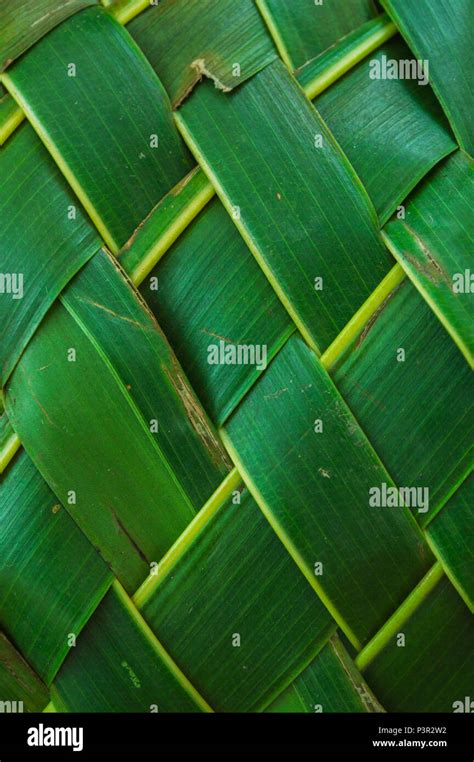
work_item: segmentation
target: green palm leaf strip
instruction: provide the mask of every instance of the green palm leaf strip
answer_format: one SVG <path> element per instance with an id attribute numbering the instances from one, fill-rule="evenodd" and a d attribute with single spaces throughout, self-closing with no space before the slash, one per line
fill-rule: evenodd
<path id="1" fill-rule="evenodd" d="M 156 8 L 143 0 L 27 4 L 19 0 L 0 10 L 5 26 L 0 114 L 0 161 L 4 183 L 0 214 L 5 240 L 1 265 L 0 552 L 0 688 L 6 702 L 23 701 L 25 711 L 245 712 L 456 711 L 472 685 L 472 554 L 468 536 L 472 517 L 472 349 L 469 241 L 470 133 L 465 69 L 467 4 L 440 0 L 438 12 L 425 2 L 386 0 L 386 16 L 369 0 L 231 2 L 162 0 Z M 405 79 L 372 79 L 370 70 L 385 59 L 430 58 L 430 86 Z M 211 349 L 265 347 L 263 363 L 209 363 Z M 395 506 L 371 503 L 373 490 L 389 489 L 401 499 Z"/>

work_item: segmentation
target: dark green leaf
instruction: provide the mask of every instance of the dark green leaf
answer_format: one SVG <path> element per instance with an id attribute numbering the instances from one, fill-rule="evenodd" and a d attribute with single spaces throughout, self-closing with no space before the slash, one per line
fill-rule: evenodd
<path id="1" fill-rule="evenodd" d="M 0 588 L 1 625 L 45 682 L 49 684 L 69 651 L 71 635 L 78 636 L 112 581 L 112 577 L 106 565 L 52 493 L 23 449 L 8 470 L 2 484 L 0 504 L 2 531 L 0 549 L 3 567 Z"/>
<path id="2" fill-rule="evenodd" d="M 193 166 L 174 126 L 168 98 L 150 66 L 127 32 L 102 9 L 91 8 L 84 11 L 65 22 L 49 34 L 10 69 L 5 79 L 7 87 L 27 114 L 30 121 L 57 162 L 110 248 L 116 252 L 152 208 Z"/>
<path id="3" fill-rule="evenodd" d="M 311 0 L 257 0 L 257 4 L 272 34 L 281 56 L 291 69 L 297 68 L 331 46 L 339 39 L 374 16 L 377 12 L 373 0 L 336 0 L 317 2 Z"/>
<path id="4" fill-rule="evenodd" d="M 277 60 L 231 94 L 224 96 L 207 83 L 203 83 L 181 107 L 177 119 L 185 138 L 208 175 L 246 242 L 300 330 L 313 347 L 323 349 L 328 345 L 389 269 L 390 259 L 379 238 L 374 210 L 358 179 L 321 119 L 281 63 Z"/>
<path id="5" fill-rule="evenodd" d="M 141 14 L 128 25 L 128 29 L 153 66 L 169 95 L 175 108 L 203 77 L 209 77 L 220 90 L 229 91 L 243 82 L 276 58 L 276 52 L 262 20 L 252 0 L 221 0 L 217 3 L 213 0 L 161 0 L 158 6 Z"/>
<path id="6" fill-rule="evenodd" d="M 53 686 L 52 693 L 55 708 L 60 711 L 85 712 L 168 712 L 172 711 L 191 712 L 206 710 L 207 706 L 166 653 L 121 587 L 115 582 L 79 639 L 76 648 L 72 650 Z"/>
<path id="7" fill-rule="evenodd" d="M 0 70 L 5 69 L 13 60 L 19 56 L 50 30 L 69 16 L 88 6 L 96 4 L 99 0 L 46 0 L 4 0 L 0 7 L 0 28 L 2 32 L 0 40 Z"/>
<path id="8" fill-rule="evenodd" d="M 291 337 L 257 385 L 252 389 L 226 425 L 224 440 L 240 473 L 273 527 L 353 645 L 357 648 L 371 637 L 427 570 L 431 554 L 406 507 L 373 507 L 369 502 L 371 489 L 391 484 L 390 478 L 360 428 L 316 357 L 298 337 Z"/>
<path id="9" fill-rule="evenodd" d="M 474 233 L 471 211 L 474 205 L 474 193 L 473 162 L 461 151 L 457 151 L 454 155 L 435 168 L 425 182 L 419 185 L 406 204 L 406 213 L 403 219 L 392 219 L 383 230 L 385 242 L 467 359 L 470 365 L 474 368 L 474 270 L 472 252 Z"/>
<path id="10" fill-rule="evenodd" d="M 235 501 L 235 491 L 186 548 L 179 559 L 158 581 L 139 608 L 168 651 L 216 711 L 256 711 L 265 706 L 314 655 L 326 641 L 334 629 L 333 620 L 290 557 L 250 495 L 239 484 L 240 502 Z"/>
<path id="11" fill-rule="evenodd" d="M 474 111 L 474 89 L 472 83 L 473 51 L 471 33 L 473 16 L 471 0 L 386 0 L 380 1 L 398 27 L 418 59 L 428 61 L 430 82 L 443 106 L 457 138 L 462 147 L 470 154 L 474 155 L 474 136 L 472 115 Z"/>
<path id="12" fill-rule="evenodd" d="M 410 52 L 399 37 L 381 46 L 373 55 L 356 66 L 339 81 L 316 99 L 315 104 L 353 165 L 372 200 L 383 223 L 425 174 L 441 159 L 457 147 L 444 114 L 429 86 L 420 86 L 416 80 L 397 80 L 371 79 L 370 74 L 372 61 L 380 62 L 383 56 L 396 61 L 410 58 Z"/>
<path id="13" fill-rule="evenodd" d="M 473 395 L 472 375 L 465 361 L 430 309 L 409 281 L 405 281 L 388 299 L 347 347 L 332 372 L 335 383 L 398 487 L 426 487 L 429 491 L 429 509 L 424 513 L 415 508 L 414 512 L 421 525 L 431 520 L 468 473 L 471 460 L 469 451 L 473 428 L 470 419 Z"/>

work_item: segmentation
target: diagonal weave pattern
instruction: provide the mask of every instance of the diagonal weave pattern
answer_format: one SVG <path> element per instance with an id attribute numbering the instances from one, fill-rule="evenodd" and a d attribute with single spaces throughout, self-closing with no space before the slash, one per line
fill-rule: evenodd
<path id="1" fill-rule="evenodd" d="M 382 0 L 383 10 L 370 0 L 160 0 L 5 1 L 0 8 L 3 95 L 0 104 L 1 229 L 0 364 L 3 398 L 0 432 L 1 577 L 0 702 L 22 701 L 27 711 L 451 711 L 473 691 L 473 602 L 471 410 L 474 349 L 469 217 L 473 199 L 468 61 L 469 0 Z M 403 77 L 403 61 L 426 60 L 425 68 Z"/>

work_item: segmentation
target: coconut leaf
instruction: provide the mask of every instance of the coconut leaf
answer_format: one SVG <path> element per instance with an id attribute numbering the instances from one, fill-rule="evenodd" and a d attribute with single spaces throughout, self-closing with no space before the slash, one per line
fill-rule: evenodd
<path id="1" fill-rule="evenodd" d="M 329 87 L 359 62 L 396 34 L 396 27 L 389 19 L 386 14 L 382 14 L 352 31 L 327 50 L 307 62 L 295 72 L 298 81 L 305 91 L 308 97 L 312 99 Z"/>
<path id="2" fill-rule="evenodd" d="M 279 698 L 266 710 L 272 712 L 325 712 L 382 712 L 383 708 L 376 699 L 351 660 L 339 638 L 335 635 L 322 650 L 306 669 L 302 671 L 288 689 L 280 694 Z"/>
<path id="3" fill-rule="evenodd" d="M 455 493 L 445 507 L 428 526 L 427 539 L 436 555 L 440 560 L 449 578 L 470 609 L 474 612 L 474 560 L 471 541 L 474 505 L 474 478 L 471 474 Z"/>
<path id="4" fill-rule="evenodd" d="M 27 343 L 63 288 L 71 278 L 100 247 L 100 239 L 69 189 L 62 176 L 29 125 L 23 125 L 11 138 L 3 149 L 1 158 L 3 179 L 0 195 L 0 222 L 3 238 L 2 279 L 9 278 L 4 285 L 0 302 L 0 379 L 4 384 Z"/>
<path id="5" fill-rule="evenodd" d="M 6 414 L 2 413 L 0 416 L 0 474 L 3 472 L 21 445 L 18 437 L 14 431 Z"/>
<path id="6" fill-rule="evenodd" d="M 27 711 L 201 712 L 220 711 L 281 712 L 463 711 L 470 693 L 472 625 L 470 518 L 472 479 L 470 276 L 468 213 L 471 131 L 468 88 L 467 1 L 386 0 L 387 16 L 373 0 L 241 0 L 162 0 L 153 8 L 147 0 L 47 3 L 4 2 L 0 18 L 9 20 L 0 47 L 11 59 L 0 83 L 0 173 L 5 180 L 2 228 L 6 236 L 0 257 L 1 392 L 0 399 L 0 511 L 2 518 L 0 589 L 0 667 L 1 709 L 22 700 Z M 429 87 L 410 80 L 396 62 L 411 61 L 412 75 L 419 57 L 429 59 Z M 23 299 L 11 299 L 13 273 L 25 277 Z M 402 77 L 370 77 L 388 59 Z M 447 287 L 457 271 L 464 273 L 464 292 Z"/>
<path id="7" fill-rule="evenodd" d="M 47 486 L 23 449 L 9 469 L 2 484 L 0 507 L 2 530 L 0 553 L 3 561 L 0 590 L 1 625 L 46 684 L 50 684 L 72 645 L 71 637 L 77 637 L 112 581 L 112 576 L 102 560 Z"/>
<path id="8" fill-rule="evenodd" d="M 19 711 L 38 712 L 44 709 L 48 701 L 48 692 L 46 687 L 7 638 L 4 633 L 0 632 L 0 693 L 3 702 L 17 702 L 10 711 Z M 4 707 L 3 711 L 9 711 Z M 5 707 L 5 703 L 1 705 Z"/>
<path id="9" fill-rule="evenodd" d="M 0 147 L 4 143 L 24 119 L 24 114 L 15 101 L 9 94 L 5 94 L 0 99 Z"/>
<path id="10" fill-rule="evenodd" d="M 262 20 L 252 0 L 219 0 L 219 4 L 211 0 L 162 0 L 157 7 L 151 8 L 129 24 L 128 29 L 151 63 L 165 87 L 174 107 L 178 106 L 194 87 L 204 77 L 210 78 L 218 89 L 227 92 L 239 85 L 276 58 L 276 52 Z M 186 38 L 186 45 L 181 44 Z"/>
<path id="11" fill-rule="evenodd" d="M 51 488 L 127 588 L 134 591 L 147 572 L 147 564 L 160 558 L 227 472 L 224 453 L 157 326 L 134 295 L 105 252 L 91 259 L 92 277 L 86 268 L 51 310 L 22 357 L 6 390 L 6 411 L 31 456 Z M 84 386 L 84 376 L 92 380 Z M 74 408 L 68 403 L 73 396 Z"/>
<path id="12" fill-rule="evenodd" d="M 6 84 L 51 153 L 108 245 L 115 251 L 123 245 L 143 218 L 170 188 L 174 186 L 193 166 L 173 125 L 168 99 L 158 79 L 154 76 L 148 63 L 129 35 L 102 9 L 92 8 L 75 15 L 45 37 L 13 66 L 5 77 Z M 102 92 L 114 93 L 104 101 Z"/>
<path id="13" fill-rule="evenodd" d="M 0 8 L 0 26 L 2 33 L 0 40 L 0 71 L 4 70 L 13 60 L 17 58 L 48 32 L 65 19 L 85 7 L 96 4 L 98 0 L 55 0 L 35 0 L 34 4 L 27 0 L 6 0 Z"/>
<path id="14" fill-rule="evenodd" d="M 146 594 L 136 596 L 143 615 L 168 651 L 216 711 L 256 711 L 265 706 L 314 655 L 326 641 L 335 627 L 332 619 L 284 548 L 247 490 L 238 484 L 231 497 L 227 498 L 206 524 L 198 529 L 181 552 L 178 560 L 152 582 Z M 189 624 L 190 612 L 194 613 L 191 628 Z M 266 602 L 262 608 L 262 594 Z"/>
<path id="15" fill-rule="evenodd" d="M 470 154 L 474 154 L 474 139 L 472 117 L 474 106 L 474 97 L 471 78 L 472 48 L 470 33 L 472 22 L 472 8 L 469 0 L 439 0 L 434 4 L 428 0 L 381 0 L 382 4 L 418 58 L 429 63 L 429 74 L 430 82 L 446 113 L 460 145 Z"/>
<path id="16" fill-rule="evenodd" d="M 384 240 L 465 356 L 470 365 L 474 367 L 474 270 L 471 273 L 474 230 L 469 213 L 474 203 L 474 190 L 473 163 L 462 151 L 457 151 L 454 155 L 437 167 L 428 180 L 419 186 L 406 205 L 406 215 L 387 224 L 384 230 Z M 438 225 L 434 225 L 438 216 Z"/>
<path id="17" fill-rule="evenodd" d="M 370 73 L 372 62 L 381 62 L 384 57 L 397 61 L 409 58 L 410 51 L 399 37 L 379 47 L 376 52 L 356 66 L 332 87 L 316 99 L 315 104 L 353 165 L 369 194 L 383 223 L 429 170 L 445 156 L 457 147 L 447 121 L 437 100 L 428 86 L 420 86 L 416 80 L 396 80 L 372 79 Z"/>
<path id="18" fill-rule="evenodd" d="M 302 333 L 315 348 L 325 348 L 388 270 L 389 261 L 377 234 L 374 211 L 355 174 L 324 124 L 280 62 L 275 62 L 225 98 L 206 82 L 180 107 L 178 124 L 186 140 L 213 183 L 224 205 L 291 316 Z M 341 279 L 352 282 L 350 293 L 340 287 Z M 297 232 L 289 220 L 297 220 Z M 337 269 L 329 265 L 337 261 Z"/>
<path id="19" fill-rule="evenodd" d="M 376 15 L 376 9 L 372 0 L 336 0 L 330 3 L 311 0 L 292 0 L 290 4 L 283 0 L 257 0 L 257 5 L 271 32 L 280 55 L 290 69 L 295 69 L 333 45 L 337 40 Z"/>
<path id="20" fill-rule="evenodd" d="M 252 364 L 210 364 L 214 347 L 224 354 L 228 347 L 260 345 L 266 347 L 267 363 L 279 349 L 294 329 L 292 322 L 218 199 L 214 199 L 180 238 L 143 284 L 140 291 L 163 328 L 201 401 L 215 422 L 222 423 L 265 369 Z M 210 302 L 206 296 L 212 292 L 214 297 Z M 183 271 L 189 275 L 185 280 L 182 276 Z"/>
<path id="21" fill-rule="evenodd" d="M 422 705 L 427 712 L 452 712 L 457 701 L 464 702 L 465 696 L 469 696 L 470 687 L 474 678 L 474 669 L 471 654 L 474 637 L 473 621 L 468 608 L 444 575 L 411 615 L 400 626 L 399 631 L 392 636 L 384 648 L 380 650 L 364 671 L 364 676 L 382 702 L 387 711 L 410 712 Z M 420 674 L 424 675 L 424 679 L 420 681 Z"/>
<path id="22" fill-rule="evenodd" d="M 336 389 L 312 352 L 296 337 L 292 337 L 271 364 L 268 370 L 226 424 L 224 440 L 239 470 L 258 503 L 289 552 L 329 609 L 343 631 L 355 647 L 360 647 L 385 621 L 389 609 L 398 605 L 427 568 L 431 555 L 406 508 L 377 508 L 369 505 L 370 489 L 390 482 L 390 478 Z"/>
<path id="23" fill-rule="evenodd" d="M 400 487 L 428 489 L 428 510 L 421 513 L 415 505 L 413 513 L 422 525 L 430 521 L 465 478 L 471 467 L 470 445 L 473 431 L 470 415 L 472 408 L 472 376 L 465 361 L 428 306 L 410 283 L 406 281 L 389 294 L 374 315 L 366 321 L 352 341 L 347 344 L 332 370 L 332 377 L 340 392 L 355 415 L 396 484 Z"/>
<path id="24" fill-rule="evenodd" d="M 72 650 L 51 692 L 55 708 L 60 711 L 87 712 L 101 711 L 160 712 L 179 711 L 188 712 L 209 710 L 206 703 L 196 692 L 189 682 L 170 658 L 118 583 L 114 582 L 95 615 L 83 632 L 76 648 Z"/>

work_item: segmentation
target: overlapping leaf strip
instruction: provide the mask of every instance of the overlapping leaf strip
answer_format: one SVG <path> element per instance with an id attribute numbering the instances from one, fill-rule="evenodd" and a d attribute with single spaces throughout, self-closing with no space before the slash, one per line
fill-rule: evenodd
<path id="1" fill-rule="evenodd" d="M 469 425 L 472 352 L 472 293 L 453 293 L 453 275 L 470 272 L 468 210 L 472 195 L 471 138 L 463 57 L 468 3 L 441 0 L 436 15 L 427 0 L 386 0 L 387 18 L 369 0 L 316 4 L 307 0 L 241 0 L 165 0 L 150 9 L 147 2 L 61 3 L 53 0 L 30 5 L 5 3 L 0 11 L 5 93 L 0 104 L 3 254 L 2 271 L 23 276 L 23 298 L 0 297 L 2 381 L 5 411 L 0 418 L 2 543 L 0 700 L 23 701 L 25 708 L 73 711 L 313 711 L 448 710 L 471 690 L 472 599 L 472 486 Z M 409 80 L 370 79 L 367 55 L 373 60 L 430 58 L 432 88 Z M 369 506 L 369 489 L 382 485 L 427 488 L 430 496 L 428 510 Z M 267 346 L 269 366 L 209 364 L 207 349 L 212 342 Z"/>

